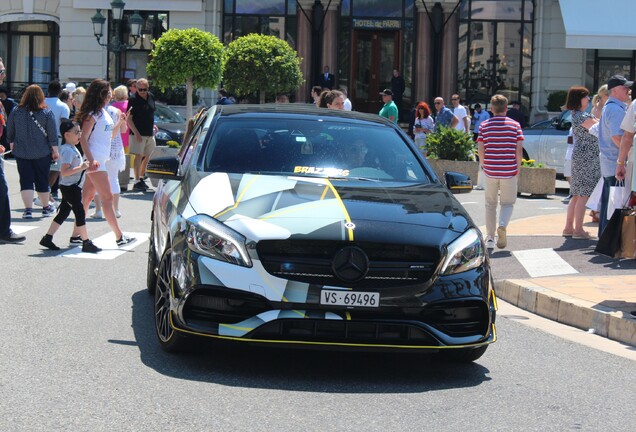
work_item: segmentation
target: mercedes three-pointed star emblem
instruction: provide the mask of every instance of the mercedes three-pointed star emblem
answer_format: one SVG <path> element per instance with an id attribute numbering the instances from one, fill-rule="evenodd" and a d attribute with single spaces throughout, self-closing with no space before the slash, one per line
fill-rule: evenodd
<path id="1" fill-rule="evenodd" d="M 336 277 L 346 282 L 356 282 L 362 280 L 367 274 L 369 270 L 369 259 L 365 252 L 360 248 L 356 246 L 346 246 L 336 252 L 332 264 L 332 269 Z"/>

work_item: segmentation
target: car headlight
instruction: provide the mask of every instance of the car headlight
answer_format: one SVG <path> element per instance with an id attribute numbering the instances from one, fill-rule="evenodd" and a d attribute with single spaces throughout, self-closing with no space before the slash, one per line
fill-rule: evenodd
<path id="1" fill-rule="evenodd" d="M 478 267 L 482 265 L 485 257 L 483 243 L 480 235 L 476 229 L 470 229 L 449 245 L 447 250 L 447 254 L 441 269 L 441 275 L 447 275 L 461 273 Z"/>
<path id="2" fill-rule="evenodd" d="M 208 216 L 202 215 L 197 215 L 187 219 L 187 235 L 186 240 L 188 245 L 191 250 L 199 254 L 204 255 L 217 260 L 237 265 L 248 267 L 252 267 L 252 262 L 248 254 L 245 243 L 246 238 L 240 234 L 218 221 Z"/>
<path id="3" fill-rule="evenodd" d="M 156 133 L 155 138 L 160 140 L 165 141 L 172 140 L 173 138 L 169 133 L 160 130 Z"/>

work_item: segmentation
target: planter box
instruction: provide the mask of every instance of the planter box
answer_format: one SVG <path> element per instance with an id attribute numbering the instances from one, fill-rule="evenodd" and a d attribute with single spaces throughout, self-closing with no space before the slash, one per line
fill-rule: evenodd
<path id="1" fill-rule="evenodd" d="M 180 149 L 166 146 L 157 146 L 153 151 L 149 159 L 168 157 L 176 157 Z M 152 186 L 156 188 L 158 185 L 159 179 L 152 178 L 151 181 Z"/>
<path id="2" fill-rule="evenodd" d="M 435 159 L 429 159 L 428 161 L 441 181 L 444 182 L 444 172 L 452 171 L 453 172 L 458 172 L 467 175 L 472 181 L 473 185 L 477 184 L 479 169 L 479 163 L 475 161 L 459 161 Z"/>
<path id="3" fill-rule="evenodd" d="M 535 196 L 545 196 L 556 193 L 555 192 L 556 170 L 551 168 L 535 168 L 521 167 L 518 182 L 518 194 L 529 194 Z"/>

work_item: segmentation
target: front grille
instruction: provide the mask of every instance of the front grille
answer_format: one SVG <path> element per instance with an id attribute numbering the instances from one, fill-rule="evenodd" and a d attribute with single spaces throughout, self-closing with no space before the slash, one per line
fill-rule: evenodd
<path id="1" fill-rule="evenodd" d="M 426 307 L 420 314 L 422 320 L 439 329 L 450 336 L 457 337 L 480 335 L 484 335 L 488 333 L 489 315 L 489 310 L 486 302 L 475 300 L 477 301 L 458 301 L 432 305 Z"/>
<path id="2" fill-rule="evenodd" d="M 357 321 L 307 320 L 286 319 L 274 321 L 261 326 L 248 336 L 253 339 L 320 342 L 363 344 L 393 344 L 419 346 L 436 346 L 440 343 L 422 329 L 414 325 L 406 323 L 384 323 Z"/>
<path id="3" fill-rule="evenodd" d="M 323 285 L 373 288 L 396 287 L 426 282 L 430 279 L 440 259 L 439 251 L 434 248 L 410 245 L 366 242 L 345 242 L 302 240 L 265 240 L 258 243 L 256 248 L 260 259 L 264 267 L 270 274 L 286 279 L 318 285 Z M 369 260 L 369 271 L 363 279 L 354 283 L 341 280 L 333 273 L 332 264 L 335 254 L 344 246 L 357 246 L 365 252 Z"/>

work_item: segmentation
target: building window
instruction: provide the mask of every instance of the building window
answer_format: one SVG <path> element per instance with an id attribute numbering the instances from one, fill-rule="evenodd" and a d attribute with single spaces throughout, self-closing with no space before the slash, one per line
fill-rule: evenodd
<path id="1" fill-rule="evenodd" d="M 634 78 L 636 61 L 636 51 L 624 50 L 609 50 L 604 49 L 600 50 L 587 50 L 586 57 L 586 77 L 585 86 L 594 94 L 600 86 L 607 83 L 607 80 L 613 75 L 622 75 L 629 78 Z"/>
<path id="2" fill-rule="evenodd" d="M 0 55 L 3 59 L 7 73 L 4 85 L 8 87 L 12 97 L 19 97 L 26 86 L 36 84 L 46 88 L 49 82 L 58 78 L 58 54 L 59 28 L 57 24 L 51 21 L 23 21 L 21 22 L 12 22 L 0 24 Z"/>
<path id="3" fill-rule="evenodd" d="M 169 27 L 169 12 L 141 11 L 135 11 L 141 15 L 144 20 L 141 30 L 141 36 L 131 48 L 120 50 L 108 50 L 108 65 L 107 80 L 118 83 L 125 83 L 128 79 L 145 77 L 148 57 L 153 47 L 151 41 L 160 37 Z M 108 36 L 111 46 L 115 46 L 121 43 L 132 44 L 134 39 L 129 35 L 131 30 L 127 19 L 133 15 L 134 11 L 124 11 L 124 16 L 121 22 L 117 24 L 112 18 L 112 11 L 109 11 L 108 24 Z"/>
<path id="4" fill-rule="evenodd" d="M 464 0 L 461 6 L 460 13 L 458 59 L 458 85 L 461 97 L 471 104 L 477 103 L 488 104 L 493 94 L 504 94 L 510 101 L 519 100 L 525 113 L 530 112 L 532 48 L 534 0 Z"/>
<path id="5" fill-rule="evenodd" d="M 256 33 L 275 36 L 288 42 L 292 48 L 296 49 L 297 22 L 296 15 L 296 0 L 261 0 L 257 2 L 253 0 L 224 0 L 224 18 L 223 43 L 228 44 L 237 38 L 252 33 Z"/>

